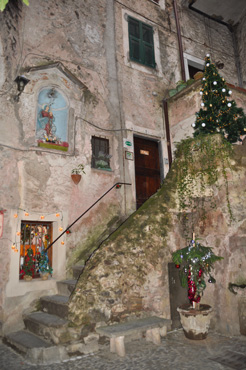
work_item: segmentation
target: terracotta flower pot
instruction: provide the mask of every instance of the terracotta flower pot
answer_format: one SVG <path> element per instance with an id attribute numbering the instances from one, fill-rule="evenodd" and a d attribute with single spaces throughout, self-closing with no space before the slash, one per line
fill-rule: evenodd
<path id="1" fill-rule="evenodd" d="M 180 320 L 183 327 L 184 332 L 185 336 L 189 339 L 198 340 L 205 339 L 207 336 L 210 324 L 211 314 L 212 310 L 211 306 L 205 304 L 201 304 L 199 309 L 193 309 L 189 304 L 185 304 L 177 308 L 180 315 Z"/>
<path id="2" fill-rule="evenodd" d="M 71 174 L 71 177 L 73 181 L 76 185 L 80 182 L 81 178 L 81 175 L 79 174 Z"/>

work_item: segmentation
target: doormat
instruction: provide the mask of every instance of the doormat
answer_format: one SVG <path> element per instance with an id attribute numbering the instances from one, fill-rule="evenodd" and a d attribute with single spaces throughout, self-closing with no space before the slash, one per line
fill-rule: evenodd
<path id="1" fill-rule="evenodd" d="M 223 353 L 219 356 L 210 357 L 210 360 L 212 360 L 226 366 L 236 370 L 242 370 L 246 369 L 246 356 L 242 354 L 230 351 L 226 351 L 228 352 Z"/>

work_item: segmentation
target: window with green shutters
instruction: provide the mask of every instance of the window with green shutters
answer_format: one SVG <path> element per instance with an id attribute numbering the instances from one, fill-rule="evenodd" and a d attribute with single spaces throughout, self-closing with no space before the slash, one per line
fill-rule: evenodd
<path id="1" fill-rule="evenodd" d="M 154 50 L 153 31 L 152 27 L 133 18 L 128 17 L 129 40 L 130 54 L 130 59 L 150 67 L 155 68 L 156 62 L 155 64 Z"/>

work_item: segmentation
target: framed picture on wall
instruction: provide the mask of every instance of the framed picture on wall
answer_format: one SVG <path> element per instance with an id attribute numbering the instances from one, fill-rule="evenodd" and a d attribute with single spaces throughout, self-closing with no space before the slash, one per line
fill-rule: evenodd
<path id="1" fill-rule="evenodd" d="M 134 158 L 133 152 L 127 151 L 125 151 L 125 158 L 128 160 L 133 160 Z"/>

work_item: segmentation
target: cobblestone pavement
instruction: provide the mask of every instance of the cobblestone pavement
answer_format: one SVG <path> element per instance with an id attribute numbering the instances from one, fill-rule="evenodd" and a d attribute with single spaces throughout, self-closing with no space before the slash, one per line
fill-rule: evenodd
<path id="1" fill-rule="evenodd" d="M 185 338 L 182 330 L 177 330 L 168 334 L 162 341 L 161 345 L 157 346 L 143 339 L 126 343 L 126 357 L 120 358 L 115 354 L 109 353 L 109 346 L 105 345 L 100 351 L 95 354 L 75 357 L 65 362 L 48 365 L 35 365 L 26 363 L 21 356 L 17 354 L 8 347 L 0 342 L 0 369 L 5 370 L 103 370 L 154 370 L 165 369 L 184 370 L 188 369 L 199 370 L 218 370 L 227 369 L 246 370 L 246 337 L 228 337 L 210 332 L 207 339 L 199 341 L 193 341 Z M 221 361 L 225 361 L 225 365 L 215 361 L 215 357 Z"/>

